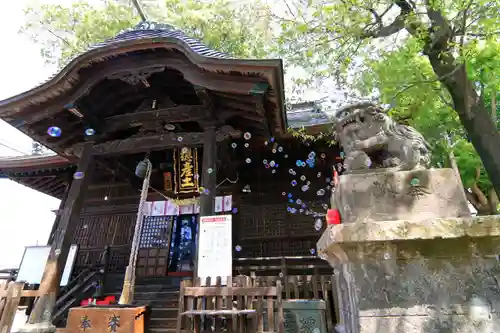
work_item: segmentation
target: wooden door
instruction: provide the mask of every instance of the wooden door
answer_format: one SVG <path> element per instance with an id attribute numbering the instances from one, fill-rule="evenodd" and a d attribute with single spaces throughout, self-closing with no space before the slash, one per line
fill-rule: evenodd
<path id="1" fill-rule="evenodd" d="M 167 275 L 169 253 L 173 216 L 146 216 L 143 223 L 137 260 L 137 276 L 144 277 L 158 277 Z"/>

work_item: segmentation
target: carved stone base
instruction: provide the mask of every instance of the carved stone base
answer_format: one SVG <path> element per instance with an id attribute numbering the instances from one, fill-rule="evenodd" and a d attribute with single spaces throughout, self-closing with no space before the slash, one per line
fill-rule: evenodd
<path id="1" fill-rule="evenodd" d="M 48 322 L 43 322 L 41 323 L 33 324 L 29 324 L 29 323 L 20 328 L 17 332 L 22 333 L 55 333 L 56 331 L 56 326 L 52 325 L 52 323 Z"/>
<path id="2" fill-rule="evenodd" d="M 347 333 L 397 333 L 401 332 L 450 333 L 481 333 L 500 332 L 500 265 L 498 257 L 500 253 L 500 216 L 485 216 L 487 217 L 440 219 L 424 222 L 390 221 L 336 225 L 327 227 L 318 244 L 318 254 L 333 266 L 337 279 L 337 292 L 341 323 Z"/>
<path id="3" fill-rule="evenodd" d="M 452 169 L 439 169 L 404 171 L 394 171 L 394 169 L 381 169 L 381 171 L 365 173 L 356 173 L 340 176 L 338 189 L 333 195 L 342 216 L 342 223 L 398 220 L 427 220 L 437 218 L 471 216 L 461 184 Z"/>

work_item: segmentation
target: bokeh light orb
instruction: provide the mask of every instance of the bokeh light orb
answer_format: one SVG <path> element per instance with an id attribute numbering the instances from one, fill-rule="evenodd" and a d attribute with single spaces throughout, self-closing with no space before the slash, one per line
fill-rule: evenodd
<path id="1" fill-rule="evenodd" d="M 88 136 L 93 136 L 96 132 L 95 130 L 91 128 L 87 128 L 85 131 L 85 135 Z"/>
<path id="2" fill-rule="evenodd" d="M 83 179 L 84 177 L 84 172 L 83 172 L 78 171 L 74 173 L 73 178 L 76 179 Z"/>
<path id="3" fill-rule="evenodd" d="M 61 129 L 59 127 L 55 126 L 52 126 L 48 128 L 47 133 L 49 136 L 54 137 L 60 137 L 62 133 Z"/>

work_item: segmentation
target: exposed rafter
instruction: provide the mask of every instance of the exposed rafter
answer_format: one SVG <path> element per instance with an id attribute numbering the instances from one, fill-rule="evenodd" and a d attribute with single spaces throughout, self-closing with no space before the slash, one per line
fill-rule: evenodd
<path id="1" fill-rule="evenodd" d="M 203 132 L 188 132 L 186 133 L 167 133 L 159 135 L 151 135 L 125 139 L 121 140 L 114 140 L 98 144 L 94 146 L 95 156 L 110 156 L 124 154 L 130 154 L 168 149 L 171 149 L 183 145 L 192 147 L 203 145 Z M 241 136 L 241 132 L 236 130 L 229 126 L 222 126 L 217 132 L 217 141 L 222 141 L 230 137 L 237 137 Z M 79 156 L 82 150 L 83 144 L 79 143 L 66 151 L 67 154 Z"/>
<path id="2" fill-rule="evenodd" d="M 73 84 L 73 89 L 67 93 L 55 98 L 56 99 L 44 108 L 37 106 L 32 106 L 40 111 L 31 113 L 28 108 L 26 112 L 30 112 L 29 117 L 25 112 L 19 113 L 15 116 L 25 116 L 25 123 L 30 124 L 54 115 L 64 110 L 65 105 L 72 103 L 88 92 L 91 88 L 104 78 L 108 77 L 114 79 L 131 75 L 131 73 L 144 72 L 156 69 L 160 66 L 167 67 L 178 71 L 184 75 L 185 79 L 194 84 L 212 90 L 230 93 L 245 94 L 249 94 L 257 83 L 262 81 L 262 78 L 240 77 L 235 78 L 228 75 L 212 73 L 204 71 L 195 65 L 184 59 L 175 59 L 166 57 L 160 58 L 156 55 L 153 54 L 149 55 L 143 55 L 139 58 L 133 57 L 122 59 L 115 65 L 103 64 L 96 65 L 92 72 L 85 81 L 78 81 Z M 9 110 L 0 111 L 0 115 L 3 117 L 11 116 L 16 110 L 13 109 Z"/>
<path id="3" fill-rule="evenodd" d="M 201 105 L 181 105 L 176 107 L 144 111 L 140 111 L 132 113 L 109 117 L 105 119 L 106 125 L 106 132 L 111 132 L 125 128 L 129 128 L 133 125 L 138 125 L 144 122 L 148 122 L 157 120 L 161 120 L 170 123 L 193 121 L 207 120 L 209 114 L 205 107 Z"/>

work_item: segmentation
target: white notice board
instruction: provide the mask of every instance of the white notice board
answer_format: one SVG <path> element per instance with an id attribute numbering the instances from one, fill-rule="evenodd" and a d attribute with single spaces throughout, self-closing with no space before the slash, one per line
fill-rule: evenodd
<path id="1" fill-rule="evenodd" d="M 222 285 L 227 285 L 227 276 L 232 276 L 232 215 L 220 215 L 216 216 L 208 216 L 200 217 L 200 226 L 199 230 L 200 234 L 199 240 L 198 261 L 198 267 L 197 276 L 202 279 L 202 285 L 205 285 L 205 277 L 211 277 L 211 283 L 215 285 L 217 275 L 222 277 Z"/>
<path id="2" fill-rule="evenodd" d="M 51 246 L 30 246 L 25 248 L 25 250 L 19 269 L 16 281 L 21 282 L 26 282 L 32 284 L 40 284 L 50 250 Z M 65 286 L 68 282 L 75 262 L 78 245 L 74 244 L 70 248 L 60 284 L 61 286 Z"/>

